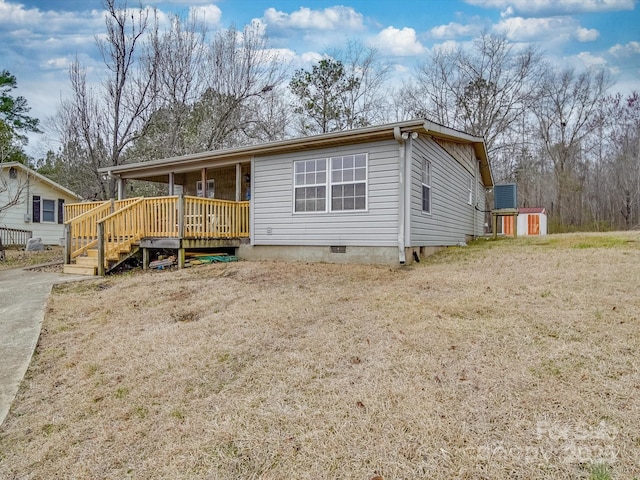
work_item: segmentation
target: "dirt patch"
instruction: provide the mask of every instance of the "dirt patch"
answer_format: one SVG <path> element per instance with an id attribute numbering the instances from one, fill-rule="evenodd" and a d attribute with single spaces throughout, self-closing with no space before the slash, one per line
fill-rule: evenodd
<path id="1" fill-rule="evenodd" d="M 445 251 L 409 268 L 268 262 L 252 262 L 204 266 L 177 272 L 149 272 L 61 287 L 52 295 L 38 350 L 9 417 L 0 429 L 0 478 L 311 478 L 404 479 L 427 478 L 632 478 L 640 476 L 640 371 L 637 364 L 640 347 L 640 251 L 637 234 L 624 234 L 621 242 L 586 236 L 552 236 L 540 240 L 486 241 Z"/>
<path id="2" fill-rule="evenodd" d="M 5 259 L 0 262 L 0 271 L 8 269 L 41 266 L 39 269 L 52 272 L 61 272 L 63 261 L 63 251 L 62 247 L 47 247 L 47 250 L 36 252 L 28 252 L 23 250 L 11 249 L 5 250 Z"/>

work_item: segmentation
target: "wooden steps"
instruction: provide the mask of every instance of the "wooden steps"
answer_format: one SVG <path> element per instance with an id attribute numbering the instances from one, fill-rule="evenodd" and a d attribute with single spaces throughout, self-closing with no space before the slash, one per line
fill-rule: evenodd
<path id="1" fill-rule="evenodd" d="M 80 275 L 93 276 L 97 276 L 97 266 L 87 266 L 75 264 L 65 264 L 63 268 L 63 273 L 66 274 Z"/>
<path id="2" fill-rule="evenodd" d="M 94 276 L 98 275 L 98 250 L 94 248 L 86 250 L 86 255 L 77 257 L 75 259 L 75 263 L 69 264 L 65 264 L 63 268 L 63 273 L 78 275 Z M 139 249 L 138 245 L 132 244 L 120 250 L 118 255 L 110 255 L 107 259 L 109 266 L 108 271 L 121 263 L 136 253 Z"/>

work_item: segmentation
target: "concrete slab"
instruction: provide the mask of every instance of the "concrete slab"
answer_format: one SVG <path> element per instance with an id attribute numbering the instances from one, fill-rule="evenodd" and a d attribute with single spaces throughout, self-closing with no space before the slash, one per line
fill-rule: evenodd
<path id="1" fill-rule="evenodd" d="M 49 273 L 17 269 L 0 271 L 0 425 L 4 421 L 29 365 L 39 337 L 43 320 L 48 297 L 54 284 L 71 281 L 86 280 L 87 277 Z"/>

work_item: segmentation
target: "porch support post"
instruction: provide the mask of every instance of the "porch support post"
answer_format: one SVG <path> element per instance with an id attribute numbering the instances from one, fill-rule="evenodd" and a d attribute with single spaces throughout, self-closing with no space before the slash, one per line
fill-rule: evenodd
<path id="1" fill-rule="evenodd" d="M 185 229 L 185 200 L 183 195 L 179 195 L 177 206 L 178 224 L 178 238 L 181 239 L 184 237 Z"/>
<path id="2" fill-rule="evenodd" d="M 174 172 L 170 172 L 169 175 L 169 195 L 171 196 L 175 195 L 174 190 L 175 192 L 174 184 L 175 186 L 175 176 Z"/>
<path id="3" fill-rule="evenodd" d="M 147 248 L 142 248 L 143 254 L 143 270 L 148 270 L 149 268 L 149 259 L 150 261 L 149 249 Z"/>
<path id="4" fill-rule="evenodd" d="M 202 191 L 202 195 L 203 199 L 208 197 L 207 186 L 207 170 L 206 168 L 202 168 L 201 173 Z"/>
<path id="5" fill-rule="evenodd" d="M 65 239 L 64 250 L 64 264 L 71 264 L 71 245 L 72 241 L 71 236 L 71 224 L 68 223 L 64 225 L 64 235 Z"/>
<path id="6" fill-rule="evenodd" d="M 105 240 L 104 231 L 104 223 L 101 222 L 97 224 L 98 230 L 98 265 L 97 270 L 98 276 L 105 276 L 105 247 L 104 238 Z"/>
<path id="7" fill-rule="evenodd" d="M 125 179 L 118 177 L 117 182 L 117 188 L 118 200 L 122 200 L 124 199 L 126 194 L 125 183 Z"/>
<path id="8" fill-rule="evenodd" d="M 178 269 L 184 269 L 185 267 L 185 248 L 179 248 L 178 251 Z"/>
<path id="9" fill-rule="evenodd" d="M 236 202 L 240 202 L 241 200 L 241 179 L 242 181 L 241 174 L 241 164 L 237 162 L 236 167 Z"/>

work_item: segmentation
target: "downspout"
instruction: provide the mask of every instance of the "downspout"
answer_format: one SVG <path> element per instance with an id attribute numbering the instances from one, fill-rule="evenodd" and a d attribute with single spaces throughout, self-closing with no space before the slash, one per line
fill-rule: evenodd
<path id="1" fill-rule="evenodd" d="M 473 225 L 474 239 L 479 237 L 478 232 L 477 223 L 477 217 L 479 213 L 478 204 L 478 180 L 479 162 L 476 157 L 475 162 L 474 175 L 474 185 L 472 191 L 473 198 L 472 199 L 472 204 L 474 205 L 473 212 Z"/>
<path id="2" fill-rule="evenodd" d="M 394 139 L 398 142 L 399 148 L 398 157 L 399 171 L 398 182 L 399 180 L 398 191 L 398 220 L 397 241 L 399 260 L 399 264 L 405 264 L 406 260 L 405 255 L 405 196 L 406 198 L 405 183 L 406 155 L 405 140 L 409 138 L 409 134 L 407 133 L 402 134 L 399 127 L 397 125 L 394 129 Z"/>

